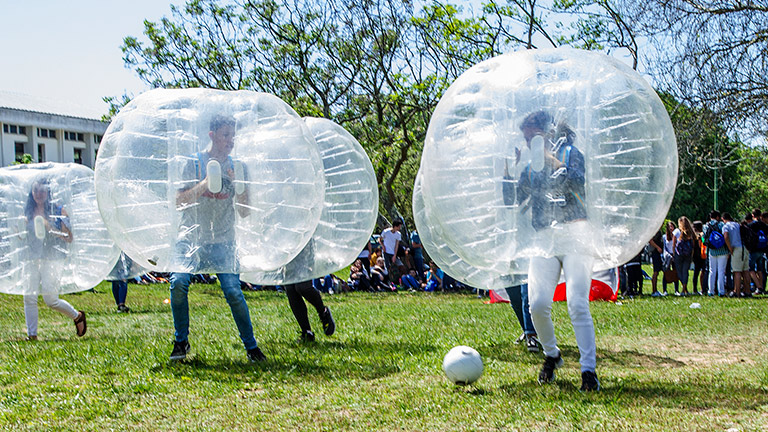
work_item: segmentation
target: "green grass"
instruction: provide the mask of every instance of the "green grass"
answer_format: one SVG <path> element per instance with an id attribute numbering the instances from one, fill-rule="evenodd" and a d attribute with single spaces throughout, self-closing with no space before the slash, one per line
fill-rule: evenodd
<path id="1" fill-rule="evenodd" d="M 604 390 L 594 394 L 579 393 L 578 353 L 564 303 L 554 304 L 553 315 L 566 362 L 554 385 L 540 386 L 534 381 L 543 358 L 512 343 L 520 332 L 510 306 L 502 304 L 487 305 L 473 295 L 409 293 L 336 295 L 325 298 L 338 322 L 337 334 L 308 345 L 296 344 L 297 328 L 284 295 L 273 292 L 246 293 L 257 337 L 269 360 L 262 364 L 248 364 L 227 306 L 217 286 L 193 286 L 190 294 L 192 355 L 185 363 L 168 363 L 172 337 L 172 323 L 166 286 L 130 286 L 128 300 L 133 313 L 117 315 L 107 283 L 90 292 L 65 296 L 76 308 L 88 311 L 89 334 L 78 340 L 71 321 L 41 305 L 39 341 L 26 341 L 21 297 L 1 295 L 0 305 L 0 428 L 10 430 L 216 430 L 321 430 L 390 431 L 395 430 L 602 431 L 727 431 L 763 431 L 768 429 L 768 372 L 765 298 L 740 300 L 695 297 L 623 300 L 620 304 L 592 303 L 598 342 L 598 371 Z M 476 387 L 455 387 L 447 382 L 441 370 L 442 357 L 451 347 L 461 344 L 475 347 L 483 357 L 486 371 Z M 701 302 L 701 309 L 689 309 L 692 302 Z M 313 326 L 319 328 L 317 317 L 312 315 Z"/>

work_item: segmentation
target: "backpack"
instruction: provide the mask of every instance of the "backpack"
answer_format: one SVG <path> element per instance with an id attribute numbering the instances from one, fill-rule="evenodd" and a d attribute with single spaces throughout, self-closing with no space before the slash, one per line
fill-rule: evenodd
<path id="1" fill-rule="evenodd" d="M 701 260 L 702 259 L 707 259 L 707 248 L 704 244 L 704 242 L 700 239 L 697 240 Z"/>
<path id="2" fill-rule="evenodd" d="M 704 244 L 708 247 L 714 249 L 719 249 L 725 247 L 725 239 L 722 233 L 721 229 L 718 224 L 708 224 L 709 232 L 704 241 Z"/>
<path id="3" fill-rule="evenodd" d="M 691 257 L 693 249 L 692 244 L 692 239 L 686 240 L 681 240 L 677 242 L 675 247 L 675 251 L 678 256 L 685 257 Z"/>
<path id="4" fill-rule="evenodd" d="M 755 232 L 757 239 L 757 249 L 761 251 L 764 251 L 768 245 L 768 238 L 763 230 L 758 230 Z"/>
<path id="5" fill-rule="evenodd" d="M 758 241 L 757 234 L 747 225 L 743 223 L 739 225 L 739 231 L 743 246 L 747 248 L 748 251 L 753 252 L 758 251 Z"/>

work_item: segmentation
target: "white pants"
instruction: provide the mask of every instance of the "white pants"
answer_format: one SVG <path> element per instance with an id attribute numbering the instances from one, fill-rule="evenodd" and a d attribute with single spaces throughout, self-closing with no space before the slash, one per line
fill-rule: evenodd
<path id="1" fill-rule="evenodd" d="M 727 255 L 715 256 L 709 256 L 709 276 L 708 280 L 709 284 L 709 294 L 714 296 L 715 290 L 716 283 L 717 281 L 718 295 L 725 295 L 725 272 L 728 259 L 728 255 Z"/>
<path id="2" fill-rule="evenodd" d="M 38 328 L 38 295 L 24 295 L 24 309 L 28 336 L 36 336 Z M 59 298 L 57 293 L 44 293 L 42 296 L 47 306 L 73 319 L 77 318 L 79 312 L 69 303 Z M 53 287 L 58 283 L 54 280 L 54 276 L 41 267 L 32 277 L 32 286 L 35 286 L 35 278 L 44 291 L 46 287 Z"/>
<path id="3" fill-rule="evenodd" d="M 546 356 L 557 357 L 560 351 L 557 345 L 551 314 L 554 293 L 560 277 L 561 270 L 564 272 L 568 310 L 580 354 L 581 371 L 594 371 L 596 367 L 596 347 L 594 325 L 589 309 L 589 297 L 592 275 L 593 257 L 569 255 L 563 257 L 543 258 L 531 258 L 528 275 L 530 310 L 535 329 Z"/>

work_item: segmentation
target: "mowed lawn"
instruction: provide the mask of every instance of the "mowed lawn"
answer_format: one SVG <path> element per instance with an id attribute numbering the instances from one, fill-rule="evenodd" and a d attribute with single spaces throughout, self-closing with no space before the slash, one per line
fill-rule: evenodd
<path id="1" fill-rule="evenodd" d="M 192 356 L 184 363 L 169 363 L 173 330 L 166 285 L 129 286 L 130 314 L 116 314 L 109 285 L 103 282 L 95 291 L 65 296 L 76 308 L 88 311 L 88 335 L 77 339 L 72 322 L 44 306 L 40 298 L 40 341 L 26 342 L 22 298 L 0 294 L 0 429 L 19 431 L 62 430 L 83 431 L 126 430 L 405 431 L 491 430 L 496 431 L 763 431 L 768 430 L 768 339 L 766 332 L 768 298 L 738 300 L 701 297 L 621 300 L 620 304 L 592 303 L 598 341 L 598 371 L 604 391 L 581 394 L 577 350 L 564 303 L 554 305 L 553 315 L 566 362 L 554 385 L 540 386 L 535 381 L 543 357 L 513 343 L 521 331 L 508 304 L 485 304 L 473 294 L 398 293 L 394 294 L 351 294 L 324 296 L 338 323 L 337 333 L 311 344 L 297 344 L 298 331 L 284 295 L 274 292 L 246 292 L 258 342 L 270 360 L 258 365 L 248 363 L 226 303 L 216 285 L 193 285 L 190 296 Z M 486 371 L 476 387 L 453 387 L 440 370 L 444 354 L 455 345 L 471 345 L 482 354 Z M 310 308 L 313 326 L 321 334 L 319 320 Z M 700 309 L 688 308 L 694 301 L 702 304 Z"/>

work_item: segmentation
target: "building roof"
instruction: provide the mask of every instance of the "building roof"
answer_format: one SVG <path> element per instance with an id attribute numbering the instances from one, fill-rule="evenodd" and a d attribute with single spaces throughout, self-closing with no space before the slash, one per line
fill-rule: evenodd
<path id="1" fill-rule="evenodd" d="M 43 98 L 15 92 L 0 90 L 0 108 L 7 108 L 49 114 L 59 115 L 94 120 L 101 120 L 102 115 L 106 113 L 106 110 L 82 105 L 72 101 L 59 101 L 47 98 Z"/>

